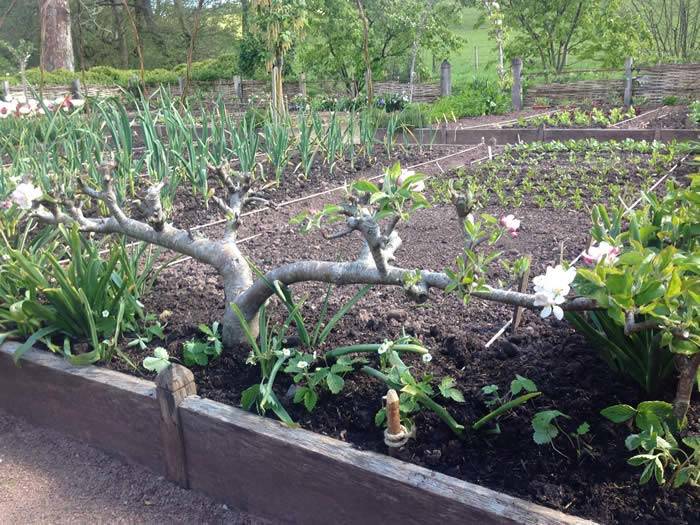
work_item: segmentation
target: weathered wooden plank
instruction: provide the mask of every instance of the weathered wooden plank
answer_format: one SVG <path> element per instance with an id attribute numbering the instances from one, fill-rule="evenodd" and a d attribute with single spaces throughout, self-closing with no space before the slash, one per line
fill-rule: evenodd
<path id="1" fill-rule="evenodd" d="M 37 425 L 51 428 L 88 443 L 130 462 L 140 464 L 160 474 L 165 472 L 159 429 L 160 412 L 153 383 L 117 372 L 95 367 L 74 367 L 64 360 L 46 352 L 31 350 L 24 355 L 18 368 L 12 360 L 18 344 L 10 342 L 0 346 L 0 407 Z"/>
<path id="2" fill-rule="evenodd" d="M 622 141 L 626 139 L 641 140 L 654 140 L 654 129 L 583 129 L 547 128 L 545 131 L 545 140 L 550 141 L 582 140 L 587 139 L 593 139 L 601 141 Z"/>
<path id="3" fill-rule="evenodd" d="M 406 525 L 431 523 L 452 524 L 584 524 L 589 522 L 378 454 L 354 449 L 351 445 L 300 429 L 289 429 L 274 421 L 232 407 L 196 397 L 188 397 L 180 406 L 188 463 L 190 486 L 246 511 L 260 513 L 286 523 L 321 524 L 374 524 L 401 523 Z"/>

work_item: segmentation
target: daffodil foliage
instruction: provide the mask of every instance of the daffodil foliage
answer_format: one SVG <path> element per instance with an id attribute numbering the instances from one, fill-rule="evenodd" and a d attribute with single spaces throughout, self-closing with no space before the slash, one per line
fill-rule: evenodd
<path id="1" fill-rule="evenodd" d="M 643 196 L 643 206 L 636 211 L 616 210 L 610 214 L 600 206 L 593 211 L 593 237 L 597 244 L 583 255 L 594 266 L 578 269 L 574 288 L 579 294 L 594 298 L 602 310 L 581 315 L 568 314 L 577 327 L 603 345 L 608 359 L 615 367 L 629 374 L 651 392 L 673 371 L 672 354 L 692 356 L 700 352 L 700 176 L 694 176 L 687 187 L 679 187 L 670 182 L 664 197 L 647 194 Z"/>

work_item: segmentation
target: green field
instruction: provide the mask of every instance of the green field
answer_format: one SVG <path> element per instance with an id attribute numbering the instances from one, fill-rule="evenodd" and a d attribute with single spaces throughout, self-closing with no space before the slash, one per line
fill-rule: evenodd
<path id="1" fill-rule="evenodd" d="M 453 27 L 463 41 L 462 45 L 450 57 L 452 68 L 453 82 L 458 83 L 474 76 L 496 76 L 497 56 L 496 42 L 490 37 L 487 26 L 473 29 L 479 17 L 479 10 L 475 8 L 464 8 L 462 16 L 462 20 Z"/>

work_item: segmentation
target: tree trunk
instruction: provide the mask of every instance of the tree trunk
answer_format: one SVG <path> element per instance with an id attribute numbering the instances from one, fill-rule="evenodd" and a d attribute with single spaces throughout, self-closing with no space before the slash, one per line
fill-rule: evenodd
<path id="1" fill-rule="evenodd" d="M 362 0 L 357 0 L 358 11 L 363 25 L 363 53 L 366 67 L 365 78 L 366 91 L 367 93 L 368 105 L 371 105 L 373 101 L 373 85 L 371 63 L 369 52 L 369 23 L 363 5 Z"/>
<path id="2" fill-rule="evenodd" d="M 42 43 L 41 56 L 41 63 L 44 69 L 49 72 L 58 69 L 74 71 L 74 58 L 71 31 L 71 21 L 69 0 L 40 0 L 41 36 Z"/>
<path id="3" fill-rule="evenodd" d="M 412 46 L 411 59 L 409 71 L 409 102 L 413 102 L 415 82 L 415 73 L 418 51 L 419 51 L 420 43 L 427 21 L 428 16 L 434 5 L 435 0 L 429 0 L 423 13 L 422 13 L 421 17 Z"/>
<path id="4" fill-rule="evenodd" d="M 249 20 L 250 18 L 250 0 L 241 0 L 242 22 L 242 35 L 244 38 L 248 36 L 250 31 L 249 32 L 250 24 Z"/>
<path id="5" fill-rule="evenodd" d="M 126 31 L 124 25 L 124 21 L 120 7 L 113 3 L 111 6 L 113 17 L 115 34 L 115 38 L 117 41 L 120 59 L 120 66 L 124 69 L 128 69 L 129 63 L 128 48 L 126 38 Z"/>

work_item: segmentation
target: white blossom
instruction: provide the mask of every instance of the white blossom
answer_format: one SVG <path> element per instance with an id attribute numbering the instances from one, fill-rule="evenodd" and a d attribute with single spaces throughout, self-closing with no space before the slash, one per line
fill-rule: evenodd
<path id="1" fill-rule="evenodd" d="M 432 361 L 432 355 L 428 353 L 422 355 L 422 360 L 424 363 L 428 363 Z"/>
<path id="2" fill-rule="evenodd" d="M 297 363 L 297 367 L 303 370 L 304 369 L 308 368 L 309 364 L 308 362 L 304 361 L 300 361 Z"/>
<path id="3" fill-rule="evenodd" d="M 104 318 L 108 318 L 110 314 L 111 313 L 107 310 L 103 310 L 102 313 L 102 317 Z"/>
<path id="4" fill-rule="evenodd" d="M 43 193 L 41 189 L 37 188 L 30 183 L 23 183 L 18 185 L 11 195 L 10 198 L 16 205 L 22 209 L 28 210 L 32 207 L 32 203 L 42 197 Z"/>
<path id="5" fill-rule="evenodd" d="M 283 356 L 285 357 L 289 357 L 291 354 L 291 353 L 290 349 L 286 348 L 283 348 L 282 351 Z"/>
<path id="6" fill-rule="evenodd" d="M 566 297 L 570 291 L 570 286 L 576 275 L 576 270 L 573 266 L 565 270 L 561 264 L 554 267 L 548 266 L 545 274 L 537 276 L 533 280 L 535 292 L 535 298 L 534 305 L 543 307 L 541 314 L 541 318 L 546 318 L 553 314 L 557 319 L 561 320 L 564 314 L 563 309 L 559 306 L 566 301 Z"/>

